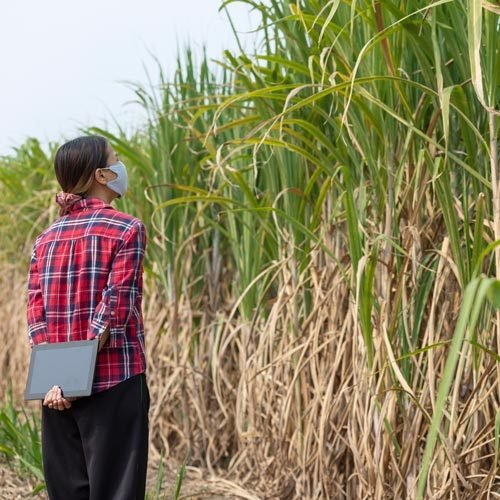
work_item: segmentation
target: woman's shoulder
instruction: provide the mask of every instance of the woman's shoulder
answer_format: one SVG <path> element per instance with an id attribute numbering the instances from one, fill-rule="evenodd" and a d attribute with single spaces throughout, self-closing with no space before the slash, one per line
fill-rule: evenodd
<path id="1" fill-rule="evenodd" d="M 137 217 L 127 213 L 115 209 L 111 209 L 107 215 L 109 217 L 111 217 L 116 221 L 121 223 L 127 231 L 130 230 L 135 231 L 140 230 L 144 230 L 145 226 L 141 219 Z"/>
<path id="2" fill-rule="evenodd" d="M 106 224 L 108 231 L 114 225 L 121 233 L 118 239 L 126 240 L 138 235 L 141 237 L 145 237 L 146 231 L 145 225 L 141 219 L 130 214 L 113 209 L 104 215 L 108 223 Z"/>
<path id="3" fill-rule="evenodd" d="M 137 233 L 146 234 L 145 224 L 137 217 L 110 207 L 87 213 L 74 217 L 70 215 L 61 216 L 35 238 L 34 245 L 35 248 L 42 244 L 56 240 L 60 241 L 65 240 L 75 240 L 91 236 L 97 236 L 119 240 L 125 240 Z"/>

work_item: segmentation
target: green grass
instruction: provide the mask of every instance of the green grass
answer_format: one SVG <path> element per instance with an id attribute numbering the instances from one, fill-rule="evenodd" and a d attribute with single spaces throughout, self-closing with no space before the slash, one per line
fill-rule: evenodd
<path id="1" fill-rule="evenodd" d="M 27 474 L 37 483 L 32 493 L 34 494 L 45 489 L 43 473 L 40 430 L 40 425 L 37 417 L 33 414 L 29 413 L 25 410 L 17 410 L 13 404 L 11 391 L 9 391 L 0 411 L 0 460 L 16 470 L 22 478 Z"/>

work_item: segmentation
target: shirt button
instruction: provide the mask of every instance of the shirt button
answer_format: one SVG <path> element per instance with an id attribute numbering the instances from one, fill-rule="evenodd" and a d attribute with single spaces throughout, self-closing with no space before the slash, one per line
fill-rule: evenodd
<path id="1" fill-rule="evenodd" d="M 111 316 L 114 316 L 115 314 L 115 313 L 113 310 L 111 313 Z"/>

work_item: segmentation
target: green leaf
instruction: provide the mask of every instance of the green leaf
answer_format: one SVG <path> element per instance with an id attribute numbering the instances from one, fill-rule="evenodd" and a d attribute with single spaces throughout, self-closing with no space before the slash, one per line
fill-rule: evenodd
<path id="1" fill-rule="evenodd" d="M 496 281 L 492 282 L 488 289 L 487 296 L 489 301 L 495 308 L 500 309 L 500 280 L 494 280 Z"/>

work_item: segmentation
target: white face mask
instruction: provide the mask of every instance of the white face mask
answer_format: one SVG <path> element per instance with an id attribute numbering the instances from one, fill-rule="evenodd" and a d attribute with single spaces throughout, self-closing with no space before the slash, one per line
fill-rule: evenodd
<path id="1" fill-rule="evenodd" d="M 123 196 L 127 190 L 128 186 L 128 176 L 126 168 L 124 164 L 120 161 L 108 167 L 106 167 L 118 176 L 114 179 L 107 182 L 107 186 L 121 197 Z"/>

